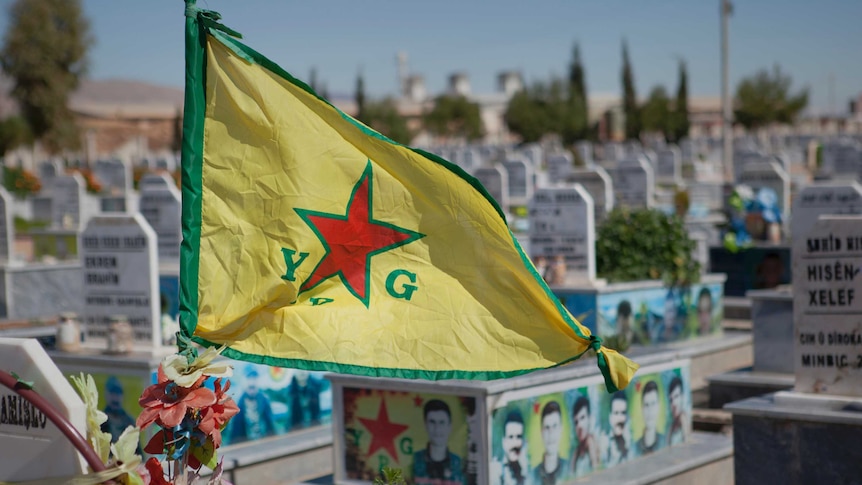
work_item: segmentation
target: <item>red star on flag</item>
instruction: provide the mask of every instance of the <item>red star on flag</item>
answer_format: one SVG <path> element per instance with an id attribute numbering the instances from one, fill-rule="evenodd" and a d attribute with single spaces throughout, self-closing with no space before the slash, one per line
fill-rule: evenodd
<path id="1" fill-rule="evenodd" d="M 347 289 L 368 306 L 369 298 L 368 293 L 370 277 L 371 257 L 375 255 L 401 246 L 421 238 L 422 234 L 374 219 L 372 201 L 373 189 L 372 166 L 369 160 L 363 174 L 353 189 L 344 215 L 319 212 L 305 209 L 295 209 L 302 219 L 309 225 L 320 240 L 326 250 L 324 256 L 301 286 L 300 291 L 309 290 L 330 277 L 339 276 Z"/>
<path id="2" fill-rule="evenodd" d="M 381 404 L 376 419 L 358 418 L 361 423 L 372 435 L 372 440 L 366 456 L 371 456 L 377 451 L 382 449 L 388 452 L 393 459 L 398 463 L 398 458 L 394 440 L 399 435 L 408 429 L 409 426 L 392 422 L 389 419 L 385 399 L 381 399 Z"/>

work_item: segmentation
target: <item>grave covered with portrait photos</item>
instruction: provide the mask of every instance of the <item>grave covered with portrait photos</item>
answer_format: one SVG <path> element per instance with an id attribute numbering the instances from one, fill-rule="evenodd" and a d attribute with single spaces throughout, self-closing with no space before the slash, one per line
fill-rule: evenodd
<path id="1" fill-rule="evenodd" d="M 655 458 L 671 459 L 674 450 L 698 440 L 691 431 L 691 394 L 690 361 L 657 354 L 640 359 L 643 365 L 627 388 L 610 394 L 592 361 L 497 381 L 448 381 L 436 382 L 329 375 L 333 388 L 334 480 L 338 483 L 372 483 L 384 466 L 401 469 L 408 483 L 421 484 L 437 483 L 475 485 L 491 483 L 564 484 L 586 476 L 601 480 L 605 472 L 621 467 L 643 467 Z"/>

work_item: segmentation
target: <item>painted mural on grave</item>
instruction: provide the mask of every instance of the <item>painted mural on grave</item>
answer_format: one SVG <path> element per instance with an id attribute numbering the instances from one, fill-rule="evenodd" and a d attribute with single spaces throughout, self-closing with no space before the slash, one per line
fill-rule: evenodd
<path id="1" fill-rule="evenodd" d="M 716 333 L 720 330 L 723 316 L 723 306 L 724 286 L 720 283 L 700 283 L 684 287 L 659 287 L 593 294 L 559 294 L 558 296 L 570 312 L 583 324 L 603 338 L 615 335 L 624 335 L 631 344 L 649 345 L 673 342 Z"/>
<path id="2" fill-rule="evenodd" d="M 732 251 L 723 246 L 713 246 L 709 248 L 710 271 L 714 273 L 723 273 L 728 275 L 724 285 L 724 293 L 729 296 L 744 296 L 748 290 L 757 289 L 771 289 L 781 285 L 790 284 L 792 279 L 790 246 L 754 246 Z"/>
<path id="3" fill-rule="evenodd" d="M 233 375 L 230 379 L 231 386 L 227 394 L 235 400 L 240 410 L 222 433 L 223 443 L 227 445 L 262 439 L 331 422 L 332 408 L 332 395 L 330 382 L 323 378 L 323 373 L 246 363 L 235 362 Z"/>
<path id="4" fill-rule="evenodd" d="M 349 388 L 344 388 L 345 471 L 348 479 L 371 481 L 379 476 L 380 470 L 387 466 L 401 469 L 409 483 L 417 485 L 474 485 L 478 483 L 477 474 L 480 458 L 478 453 L 480 434 L 475 398 L 425 393 Z"/>
<path id="5" fill-rule="evenodd" d="M 160 321 L 162 333 L 163 345 L 169 345 L 176 344 L 176 334 L 179 330 L 179 275 L 163 275 L 159 275 L 160 311 Z"/>
<path id="6" fill-rule="evenodd" d="M 669 368 L 636 376 L 626 389 L 612 394 L 607 393 L 603 383 L 596 379 L 587 385 L 512 401 L 492 412 L 490 458 L 490 483 L 518 483 L 526 485 L 539 485 L 561 483 L 621 464 L 633 459 L 685 442 L 690 433 L 691 399 L 688 365 L 675 365 Z"/>
<path id="7" fill-rule="evenodd" d="M 34 260 L 39 261 L 46 257 L 52 257 L 61 260 L 75 259 L 78 255 L 78 235 L 74 232 L 69 233 L 63 232 L 35 232 L 31 235 L 33 243 L 33 256 Z"/>
<path id="8" fill-rule="evenodd" d="M 135 426 L 135 421 L 141 409 L 138 401 L 148 383 L 147 376 L 137 375 L 127 375 L 97 372 L 85 372 L 93 377 L 98 393 L 98 409 L 106 414 L 107 420 L 102 426 L 102 431 L 110 434 L 114 443 L 127 426 Z M 145 437 L 141 437 L 141 445 L 146 443 Z M 153 382 L 155 382 L 155 374 L 152 375 Z M 80 375 L 76 371 L 75 375 Z"/>

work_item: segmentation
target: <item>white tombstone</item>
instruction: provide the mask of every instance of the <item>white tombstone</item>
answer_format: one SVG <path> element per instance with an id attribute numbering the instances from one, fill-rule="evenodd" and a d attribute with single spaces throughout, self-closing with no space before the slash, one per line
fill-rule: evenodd
<path id="1" fill-rule="evenodd" d="M 84 301 L 83 321 L 88 338 L 101 341 L 105 340 L 112 317 L 119 315 L 126 316 L 132 327 L 135 345 L 146 347 L 157 347 L 162 345 L 158 284 L 157 239 L 156 234 L 141 214 L 128 215 L 105 215 L 92 218 L 82 234 L 80 251 L 82 264 Z"/>
<path id="2" fill-rule="evenodd" d="M 480 156 L 483 161 L 495 162 L 498 155 L 501 147 L 489 145 L 482 145 L 478 147 L 478 152 Z"/>
<path id="3" fill-rule="evenodd" d="M 644 147 L 639 141 L 635 140 L 627 140 L 623 145 L 625 153 L 625 157 L 632 157 L 644 154 Z"/>
<path id="4" fill-rule="evenodd" d="M 474 171 L 474 176 L 483 186 L 504 212 L 508 209 L 509 204 L 508 191 L 508 179 L 507 172 L 498 165 L 491 167 L 485 167 L 479 168 Z"/>
<path id="5" fill-rule="evenodd" d="M 534 173 L 533 168 L 526 160 L 519 158 L 511 157 L 502 162 L 502 167 L 506 170 L 508 183 L 508 191 L 509 203 L 513 205 L 526 205 L 532 196 L 534 189 Z"/>
<path id="6" fill-rule="evenodd" d="M 767 158 L 768 161 L 772 161 L 778 163 L 786 172 L 790 173 L 791 165 L 789 159 L 784 152 L 776 153 L 769 156 Z"/>
<path id="7" fill-rule="evenodd" d="M 775 191 L 778 201 L 778 205 L 782 213 L 783 220 L 786 220 L 790 209 L 790 178 L 786 171 L 776 162 L 762 162 L 747 165 L 737 178 L 739 182 L 750 186 L 756 191 L 763 187 L 770 188 Z"/>
<path id="8" fill-rule="evenodd" d="M 130 192 L 132 188 L 132 173 L 130 167 L 120 159 L 113 159 L 111 160 L 99 160 L 94 163 L 94 174 L 101 183 L 105 191 L 115 195 L 124 194 Z"/>
<path id="9" fill-rule="evenodd" d="M 169 172 L 175 171 L 177 167 L 176 161 L 172 156 L 168 156 L 158 158 L 155 162 L 154 168 L 161 170 L 165 170 Z"/>
<path id="10" fill-rule="evenodd" d="M 624 147 L 620 144 L 615 142 L 604 143 L 603 150 L 604 154 L 603 159 L 606 162 L 610 162 L 609 165 L 613 165 L 617 162 L 625 158 L 625 151 Z"/>
<path id="11" fill-rule="evenodd" d="M 848 139 L 841 139 L 836 141 L 824 144 L 823 148 L 822 157 L 823 163 L 822 167 L 825 172 L 835 177 L 849 176 L 855 180 L 859 175 L 862 168 L 862 148 L 859 143 L 854 140 Z"/>
<path id="12" fill-rule="evenodd" d="M 179 260 L 180 248 L 182 238 L 181 227 L 181 196 L 172 178 L 165 173 L 151 174 L 143 176 L 139 183 L 139 210 L 158 236 L 158 254 L 160 262 L 170 262 Z"/>
<path id="13" fill-rule="evenodd" d="M 612 175 L 613 185 L 613 190 L 615 197 L 615 206 L 635 208 L 650 208 L 654 206 L 655 196 L 655 187 L 653 170 L 648 161 L 641 156 L 636 157 L 627 157 L 618 163 Z"/>
<path id="14" fill-rule="evenodd" d="M 64 169 L 63 164 L 55 160 L 47 160 L 39 163 L 38 170 L 38 175 L 44 189 L 50 190 L 50 187 L 54 179 L 64 173 Z"/>
<path id="15" fill-rule="evenodd" d="M 593 153 L 593 147 L 591 142 L 587 140 L 580 140 L 575 145 L 575 150 L 581 160 L 585 166 L 591 166 L 594 164 Z"/>
<path id="16" fill-rule="evenodd" d="M 547 176 L 550 183 L 557 183 L 562 181 L 573 169 L 573 158 L 571 154 L 567 152 L 554 152 L 556 153 L 549 154 L 546 161 L 547 172 Z"/>
<path id="17" fill-rule="evenodd" d="M 682 182 L 681 160 L 681 156 L 679 148 L 673 145 L 660 149 L 656 153 L 656 160 L 654 165 L 656 182 L 660 184 L 678 184 Z"/>
<path id="18" fill-rule="evenodd" d="M 595 227 L 593 201 L 588 192 L 578 183 L 569 186 L 537 189 L 529 206 L 530 228 L 530 250 L 533 257 L 542 256 L 549 260 L 549 264 L 553 263 L 554 258 L 561 255 L 565 257 L 568 272 L 579 279 L 595 280 Z"/>
<path id="19" fill-rule="evenodd" d="M 862 185 L 854 181 L 850 182 L 819 183 L 807 186 L 801 189 L 793 203 L 790 225 L 791 229 L 791 239 L 795 240 L 805 236 L 821 215 L 853 215 L 862 214 Z"/>
<path id="20" fill-rule="evenodd" d="M 694 144 L 692 140 L 688 138 L 684 138 L 679 141 L 680 154 L 683 162 L 693 162 L 696 158 Z"/>
<path id="21" fill-rule="evenodd" d="M 763 163 L 769 161 L 767 155 L 761 150 L 753 148 L 741 148 L 734 151 L 733 156 L 733 168 L 735 180 L 740 181 L 741 173 L 749 166 Z"/>
<path id="22" fill-rule="evenodd" d="M 0 481 L 36 481 L 84 474 L 87 470 L 86 463 L 72 444 L 52 422 L 29 402 L 4 386 L 0 386 Z M 82 436 L 86 436 L 86 408 L 78 395 L 36 339 L 0 338 L 0 368 L 7 372 L 14 372 L 23 380 L 33 382 L 33 390 L 50 403 L 61 416 L 65 417 Z"/>
<path id="23" fill-rule="evenodd" d="M 13 202 L 12 197 L 4 188 L 0 187 L 0 263 L 12 260 L 12 253 L 14 237 L 14 222 L 12 216 L 11 206 Z"/>
<path id="24" fill-rule="evenodd" d="M 825 215 L 820 217 L 807 233 L 793 242 L 793 273 L 796 389 L 801 392 L 862 397 L 862 334 L 859 329 L 859 317 L 862 313 L 862 284 L 862 216 L 841 216 Z"/>
<path id="25" fill-rule="evenodd" d="M 612 179 L 608 172 L 603 168 L 595 165 L 594 167 L 585 169 L 575 169 L 566 179 L 567 182 L 580 184 L 590 195 L 594 203 L 595 217 L 596 224 L 600 224 L 614 207 L 614 195 Z"/>
<path id="26" fill-rule="evenodd" d="M 695 182 L 688 185 L 687 189 L 689 196 L 689 203 L 690 211 L 697 213 L 699 212 L 704 213 L 717 212 L 722 210 L 724 206 L 724 185 L 720 182 Z"/>
<path id="27" fill-rule="evenodd" d="M 516 151 L 519 153 L 529 162 L 534 170 L 534 172 L 540 169 L 544 160 L 544 152 L 540 144 L 531 143 L 521 147 Z"/>
<path id="28" fill-rule="evenodd" d="M 657 162 L 657 156 L 656 151 L 648 148 L 643 148 L 639 155 L 643 156 L 650 164 L 654 169 L 655 174 L 655 169 Z"/>
<path id="29" fill-rule="evenodd" d="M 67 175 L 59 175 L 55 177 L 51 185 L 51 219 L 53 228 L 79 229 L 85 220 L 83 208 L 86 184 L 82 176 L 78 172 Z"/>
<path id="30" fill-rule="evenodd" d="M 477 149 L 468 147 L 457 149 L 452 150 L 456 155 L 457 164 L 468 173 L 474 173 L 477 169 L 483 165 L 483 161 L 482 157 Z"/>

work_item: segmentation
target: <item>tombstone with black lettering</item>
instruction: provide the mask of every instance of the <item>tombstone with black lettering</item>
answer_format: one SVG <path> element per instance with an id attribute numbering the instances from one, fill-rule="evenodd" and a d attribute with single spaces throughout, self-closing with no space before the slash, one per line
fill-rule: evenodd
<path id="1" fill-rule="evenodd" d="M 681 161 L 681 155 L 678 147 L 671 145 L 656 151 L 656 161 L 654 165 L 656 181 L 657 184 L 671 185 L 675 185 L 682 182 Z"/>
<path id="2" fill-rule="evenodd" d="M 862 215 L 821 215 L 803 236 L 793 241 L 793 275 L 796 378 L 796 390 L 801 392 L 862 397 L 862 333 L 858 330 L 862 308 Z"/>
<path id="3" fill-rule="evenodd" d="M 0 481 L 5 482 L 31 481 L 37 483 L 84 474 L 87 470 L 86 464 L 76 449 L 63 433 L 45 414 L 29 401 L 4 386 L 0 385 Z M 0 338 L 0 369 L 18 375 L 21 380 L 32 382 L 32 388 L 43 398 L 82 435 L 86 436 L 86 409 L 80 398 L 36 339 Z"/>
<path id="4" fill-rule="evenodd" d="M 801 189 L 794 200 L 791 215 L 791 239 L 795 240 L 803 237 L 818 220 L 821 215 L 855 215 L 862 214 L 862 184 L 855 182 L 828 182 L 809 185 Z"/>
<path id="5" fill-rule="evenodd" d="M 181 213 L 181 195 L 172 178 L 165 173 L 151 173 L 142 177 L 139 183 L 140 196 L 139 205 L 139 210 L 158 236 L 158 251 L 159 261 L 163 263 L 169 263 L 178 261 L 182 237 L 180 217 Z"/>
<path id="6" fill-rule="evenodd" d="M 533 194 L 534 188 L 534 174 L 533 167 L 523 158 L 512 156 L 503 161 L 502 166 L 507 172 L 509 204 L 522 206 L 527 204 Z"/>
<path id="7" fill-rule="evenodd" d="M 500 165 L 495 165 L 491 167 L 484 167 L 476 169 L 473 175 L 482 185 L 504 211 L 508 210 L 509 202 L 508 189 L 509 191 L 508 174 Z"/>
<path id="8" fill-rule="evenodd" d="M 655 187 L 653 169 L 649 162 L 642 156 L 627 157 L 619 162 L 616 168 L 612 173 L 613 188 L 616 207 L 643 208 L 652 208 L 655 203 Z"/>
<path id="9" fill-rule="evenodd" d="M 86 184 L 82 176 L 76 173 L 65 175 L 59 175 L 54 178 L 51 187 L 51 219 L 53 228 L 60 229 L 79 229 L 85 221 L 83 206 L 84 202 Z"/>
<path id="10" fill-rule="evenodd" d="M 157 238 L 155 232 L 140 214 L 128 215 L 106 215 L 93 217 L 81 236 L 81 250 L 84 298 L 83 322 L 86 328 L 87 340 L 102 346 L 107 338 L 111 318 L 118 315 L 126 316 L 133 330 L 133 341 L 136 346 L 146 348 L 156 348 L 162 345 L 163 338 L 161 334 L 157 253 Z"/>
<path id="11" fill-rule="evenodd" d="M 579 184 L 572 184 L 561 187 L 541 188 L 536 190 L 529 206 L 530 230 L 530 250 L 533 258 L 540 256 L 552 263 L 560 256 L 565 259 L 568 276 L 581 281 L 595 279 L 595 222 L 592 196 Z"/>
<path id="12" fill-rule="evenodd" d="M 600 224 L 614 207 L 614 202 L 613 185 L 611 177 L 605 169 L 599 166 L 595 166 L 588 168 L 574 170 L 566 179 L 566 183 L 576 183 L 581 185 L 589 193 L 592 198 L 594 205 L 595 220 L 596 224 Z"/>
<path id="13" fill-rule="evenodd" d="M 547 172 L 547 178 L 550 183 L 557 183 L 562 181 L 573 169 L 573 158 L 571 153 L 559 151 L 548 155 L 546 162 Z"/>

